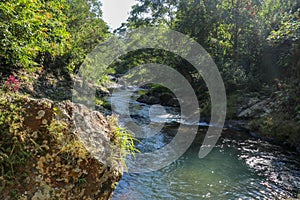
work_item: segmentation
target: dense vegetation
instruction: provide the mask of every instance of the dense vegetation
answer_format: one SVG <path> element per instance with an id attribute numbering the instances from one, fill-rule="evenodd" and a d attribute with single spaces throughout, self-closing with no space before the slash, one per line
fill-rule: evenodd
<path id="1" fill-rule="evenodd" d="M 118 35 L 139 27 L 153 26 L 170 28 L 190 36 L 204 47 L 213 58 L 221 73 L 226 87 L 229 103 L 228 118 L 233 117 L 238 100 L 236 97 L 243 93 L 253 94 L 262 99 L 267 96 L 279 99 L 276 109 L 288 113 L 285 118 L 300 121 L 299 83 L 300 69 L 300 6 L 297 0 L 268 0 L 264 1 L 248 0 L 226 0 L 222 1 L 192 0 L 167 0 L 161 1 L 139 0 L 133 7 L 127 22 L 114 32 Z M 40 68 L 53 72 L 59 69 L 69 74 L 77 72 L 86 55 L 99 43 L 110 36 L 107 25 L 102 19 L 101 2 L 96 0 L 67 0 L 31 1 L 18 0 L 12 2 L 3 0 L 0 4 L 0 38 L 1 42 L 0 51 L 0 63 L 1 71 L 6 77 L 13 71 L 24 68 L 28 71 L 34 71 Z M 188 79 L 193 81 L 192 85 L 196 92 L 201 95 L 202 111 L 209 113 L 209 96 L 205 85 L 200 75 L 195 75 L 195 70 L 187 61 L 168 52 L 148 49 L 128 53 L 111 66 L 118 73 L 123 73 L 131 67 L 148 62 L 165 64 L 174 67 Z"/>
<path id="2" fill-rule="evenodd" d="M 300 2 L 296 0 L 157 0 L 137 0 L 137 4 L 133 6 L 129 17 L 125 23 L 113 33 L 109 33 L 107 24 L 102 20 L 101 2 L 97 0 L 2 0 L 0 4 L 0 72 L 1 76 L 0 103 L 0 121 L 1 135 L 0 152 L 1 180 L 8 180 L 9 185 L 14 178 L 14 171 L 15 165 L 25 164 L 28 158 L 32 159 L 32 152 L 35 147 L 29 136 L 24 144 L 20 142 L 23 136 L 29 133 L 18 130 L 23 118 L 22 98 L 17 95 L 19 91 L 29 93 L 32 82 L 37 82 L 36 75 L 46 75 L 44 81 L 48 78 L 47 74 L 55 74 L 55 78 L 59 80 L 75 75 L 87 55 L 101 42 L 113 34 L 119 36 L 136 28 L 149 26 L 170 28 L 189 36 L 203 46 L 212 57 L 220 71 L 226 87 L 228 98 L 228 119 L 235 118 L 238 105 L 243 103 L 243 97 L 257 98 L 261 101 L 268 98 L 270 112 L 255 118 L 251 119 L 250 128 L 285 142 L 292 146 L 299 147 L 300 141 L 300 20 Z M 131 52 L 123 56 L 110 66 L 117 74 L 123 74 L 130 68 L 146 63 L 158 63 L 172 66 L 182 74 L 190 81 L 201 100 L 202 112 L 208 116 L 210 111 L 209 95 L 204 82 L 187 61 L 169 52 L 150 49 Z M 41 86 L 40 93 L 44 92 L 57 100 L 70 99 L 70 95 L 65 97 L 67 92 L 65 88 L 56 87 L 57 80 L 49 79 L 47 84 L 35 84 Z M 132 143 L 132 138 L 127 138 L 128 134 L 121 129 L 115 128 L 116 135 L 122 135 Z M 53 124 L 46 131 L 51 133 L 51 129 L 64 129 Z M 29 150 L 23 150 L 26 143 L 30 143 Z M 126 140 L 118 142 L 126 147 Z M 155 86 L 157 91 L 167 91 Z M 6 187 L 3 181 L 0 190 Z M 64 82 L 70 86 L 71 81 Z M 113 70 L 107 70 L 107 74 Z"/>
<path id="3" fill-rule="evenodd" d="M 287 76 L 298 77 L 299 71 L 299 39 L 300 7 L 299 2 L 287 0 L 282 1 L 278 0 L 269 1 L 239 0 L 211 1 L 201 0 L 195 1 L 187 0 L 183 1 L 175 0 L 156 1 L 146 0 L 141 0 L 134 6 L 127 23 L 122 25 L 117 31 L 118 33 L 128 31 L 134 28 L 149 26 L 161 26 L 170 28 L 188 35 L 201 44 L 211 55 L 222 73 L 224 79 L 228 90 L 233 90 L 244 86 L 251 90 L 255 90 L 259 91 L 264 84 L 272 82 L 276 77 L 282 80 Z M 185 64 L 174 60 L 173 65 L 179 65 L 179 68 L 184 68 Z M 133 54 L 137 57 L 144 58 L 139 54 Z M 148 54 L 144 53 L 146 60 Z"/>
<path id="4" fill-rule="evenodd" d="M 299 77 L 299 20 L 299 2 L 295 0 L 268 0 L 264 1 L 248 0 L 227 0 L 223 1 L 189 0 L 166 0 L 162 1 L 140 0 L 132 9 L 129 19 L 115 32 L 122 33 L 138 27 L 153 26 L 170 28 L 188 35 L 196 40 L 210 53 L 222 74 L 229 92 L 246 88 L 251 91 L 260 91 L 264 85 L 274 83 L 274 80 L 291 82 Z M 44 66 L 50 69 L 60 67 L 65 68 L 73 72 L 77 70 L 87 54 L 100 42 L 109 36 L 108 27 L 102 19 L 101 3 L 96 0 L 87 1 L 83 0 L 71 0 L 29 1 L 19 0 L 11 2 L 3 0 L 0 4 L 0 38 L 1 42 L 0 53 L 1 68 L 23 68 L 32 69 L 37 66 Z M 118 63 L 118 67 L 132 65 L 134 66 L 149 61 L 164 62 L 177 68 L 180 72 L 191 71 L 183 59 L 179 62 L 171 55 L 163 53 L 169 59 L 161 58 L 161 52 L 149 51 L 135 52 L 127 56 L 122 63 Z"/>
<path id="5" fill-rule="evenodd" d="M 72 123 L 60 116 L 60 109 L 56 108 L 50 99 L 58 101 L 70 98 L 70 90 L 72 83 L 70 77 L 79 67 L 87 54 L 101 41 L 109 35 L 106 23 L 102 20 L 101 3 L 95 0 L 22 0 L 9 1 L 5 0 L 0 2 L 0 116 L 0 199 L 80 199 L 95 195 L 107 197 L 106 191 L 112 191 L 122 174 L 114 175 L 117 179 L 110 178 L 104 185 L 100 183 L 99 174 L 104 173 L 102 164 L 92 157 L 83 144 L 73 132 Z M 49 98 L 42 100 L 32 99 L 31 97 L 44 97 Z M 61 183 L 70 189 L 59 186 Z M 122 136 L 123 132 L 119 131 L 118 134 Z"/>
<path id="6" fill-rule="evenodd" d="M 228 106 L 227 119 L 235 118 L 238 105 L 244 103 L 245 97 L 263 99 L 271 98 L 274 103 L 270 107 L 271 113 L 267 113 L 255 120 L 250 125 L 255 130 L 259 130 L 269 136 L 277 136 L 284 141 L 288 140 L 292 143 L 298 143 L 300 116 L 300 92 L 299 88 L 300 58 L 300 5 L 298 0 L 267 0 L 263 1 L 249 0 L 226 0 L 220 1 L 198 0 L 166 0 L 162 1 L 140 0 L 133 8 L 127 22 L 114 32 L 120 34 L 136 28 L 149 26 L 170 28 L 190 36 L 204 47 L 213 58 L 221 73 L 227 90 Z M 202 101 L 202 113 L 209 115 L 209 96 L 204 83 L 199 76 L 193 74 L 195 70 L 186 61 L 166 52 L 162 52 L 146 49 L 148 50 L 140 50 L 125 56 L 114 65 L 118 73 L 123 73 L 129 67 L 150 62 L 166 64 L 175 68 L 189 80 L 193 80 L 193 86 Z M 288 133 L 283 133 L 283 129 L 289 129 Z M 286 124 L 291 124 L 292 128 L 288 128 Z"/>
<path id="7" fill-rule="evenodd" d="M 94 0 L 89 1 L 83 0 L 51 0 L 47 1 L 25 0 L 19 0 L 15 1 L 4 1 L 0 2 L 0 39 L 1 43 L 0 52 L 0 58 L 1 68 L 22 68 L 33 69 L 39 66 L 44 66 L 50 68 L 64 68 L 72 71 L 79 67 L 88 52 L 89 52 L 102 40 L 108 36 L 108 28 L 106 24 L 102 19 L 101 2 Z"/>

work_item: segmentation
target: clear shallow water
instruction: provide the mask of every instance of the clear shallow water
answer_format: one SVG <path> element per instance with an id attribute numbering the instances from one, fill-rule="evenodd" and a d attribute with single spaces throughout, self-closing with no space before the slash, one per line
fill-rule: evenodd
<path id="1" fill-rule="evenodd" d="M 198 159 L 198 154 L 201 143 L 205 135 L 205 128 L 200 128 L 197 136 L 194 142 L 187 152 L 176 161 L 160 170 L 148 173 L 134 174 L 125 173 L 113 195 L 113 200 L 133 199 L 152 199 L 221 199 L 284 199 L 294 197 L 300 192 L 300 155 L 294 152 L 288 151 L 278 146 L 259 140 L 251 138 L 245 133 L 229 131 L 225 131 L 214 149 L 208 156 L 203 159 Z M 151 133 L 151 137 L 141 139 L 141 143 L 136 146 L 142 152 L 149 152 L 162 147 L 170 142 L 176 133 L 178 126 L 166 126 L 155 134 Z M 156 128 L 154 127 L 149 127 L 149 106 L 135 101 L 131 99 L 130 106 L 130 112 L 131 116 L 143 129 L 146 133 Z M 167 108 L 164 115 L 168 117 L 156 116 L 151 116 L 154 122 L 151 126 L 157 126 L 161 127 L 161 123 L 173 121 L 178 122 L 178 113 L 173 109 Z M 122 106 L 122 101 L 127 94 L 125 91 L 116 94 L 118 106 Z M 121 117 L 121 124 L 125 125 L 127 122 L 132 120 L 129 116 Z M 195 125 L 195 123 L 186 123 L 184 128 L 188 131 L 189 127 Z"/>
<path id="2" fill-rule="evenodd" d="M 199 143 L 195 142 L 189 149 L 180 159 L 168 166 L 158 171 L 149 173 L 135 174 L 129 174 L 125 173 L 114 194 L 113 199 L 117 200 L 122 199 L 225 199 L 271 199 L 293 197 L 297 197 L 297 191 L 300 187 L 300 158 L 296 153 L 284 151 L 281 147 L 274 146 L 262 141 L 241 138 L 237 140 L 231 138 L 229 139 L 221 138 L 219 143 L 209 155 L 203 159 L 198 159 Z"/>

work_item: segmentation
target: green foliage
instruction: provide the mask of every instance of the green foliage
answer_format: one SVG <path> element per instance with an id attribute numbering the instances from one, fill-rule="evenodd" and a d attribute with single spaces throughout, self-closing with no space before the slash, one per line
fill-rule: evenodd
<path id="1" fill-rule="evenodd" d="M 275 117 L 269 115 L 260 120 L 256 124 L 259 130 L 269 135 L 273 135 L 291 144 L 295 144 L 299 137 L 299 131 L 297 123 L 300 121 L 299 100 L 300 56 L 300 6 L 299 1 L 291 0 L 267 0 L 263 1 L 251 0 L 224 0 L 220 1 L 198 0 L 171 0 L 161 1 L 139 0 L 137 4 L 133 7 L 130 16 L 127 21 L 117 32 L 121 33 L 135 28 L 147 26 L 167 27 L 188 35 L 202 45 L 213 58 L 221 73 L 229 96 L 228 101 L 228 118 L 235 117 L 239 94 L 243 92 L 258 92 L 264 95 L 276 95 L 276 112 L 272 113 Z M 194 72 L 189 64 L 184 60 L 159 50 L 144 50 L 130 53 L 120 59 L 116 64 L 116 72 L 125 73 L 127 69 L 146 63 L 158 63 L 172 66 L 181 73 L 189 80 L 199 97 L 207 92 L 200 75 Z M 201 112 L 209 115 L 210 111 L 209 98 L 202 98 L 201 107 Z M 280 117 L 284 112 L 288 113 L 289 117 Z M 285 85 L 289 86 L 285 88 L 281 88 Z"/>
<path id="2" fill-rule="evenodd" d="M 32 152 L 24 148 L 28 142 L 28 141 L 25 137 L 26 132 L 23 129 L 24 111 L 22 98 L 19 94 L 15 93 L 5 93 L 0 89 L 0 128 L 1 132 L 0 153 L 0 178 L 4 181 L 1 181 L 0 188 L 4 189 L 5 185 L 10 183 L 16 175 L 15 173 L 16 167 L 20 166 L 25 164 L 32 155 Z"/>
<path id="3" fill-rule="evenodd" d="M 300 58 L 299 60 L 300 54 L 300 7 L 296 11 L 289 14 L 285 14 L 283 19 L 279 25 L 277 29 L 271 31 L 271 32 L 267 39 L 268 39 L 269 43 L 273 48 L 281 50 L 281 54 L 278 57 L 276 61 L 285 71 L 286 75 L 294 77 L 299 79 L 300 73 L 299 71 L 300 67 Z"/>
<path id="4" fill-rule="evenodd" d="M 0 50 L 0 56 L 1 62 L 3 62 L 9 66 L 16 66 L 28 68 L 38 64 L 34 61 L 39 54 L 47 52 L 54 56 L 61 55 L 63 54 L 66 47 L 69 34 L 66 30 L 66 17 L 64 13 L 65 1 L 61 0 L 40 1 L 34 0 L 26 0 L 6 1 L 7 0 L 0 2 L 0 39 L 1 43 Z"/>
<path id="5" fill-rule="evenodd" d="M 71 0 L 73 1 L 68 0 L 67 3 L 69 9 L 67 10 L 66 15 L 68 19 L 68 27 L 67 29 L 70 34 L 70 43 L 71 47 L 65 56 L 67 60 L 67 67 L 72 71 L 77 71 L 80 65 L 81 65 L 87 54 L 91 52 L 98 44 L 109 36 L 108 31 L 108 27 L 102 19 L 101 2 L 96 0 Z"/>
<path id="6" fill-rule="evenodd" d="M 172 26 L 176 20 L 175 15 L 176 17 L 176 11 L 178 4 L 178 0 L 155 1 L 149 0 L 143 0 L 138 3 L 132 7 L 129 18 L 127 19 L 127 23 L 122 24 L 122 26 L 115 31 L 120 32 L 124 32 L 128 30 L 128 29 L 132 29 L 140 27 L 153 26 L 165 26 L 172 27 Z"/>
<path id="7" fill-rule="evenodd" d="M 121 149 L 122 153 L 122 154 L 126 156 L 127 154 L 131 155 L 135 155 L 134 154 L 139 151 L 135 148 L 135 144 L 134 142 L 136 141 L 130 132 L 123 128 L 117 127 L 114 132 L 115 139 L 114 141 L 119 148 Z"/>
<path id="8" fill-rule="evenodd" d="M 87 184 L 87 182 L 85 178 L 79 178 L 77 182 L 77 183 L 79 186 L 80 187 Z"/>
<path id="9" fill-rule="evenodd" d="M 132 133 L 127 130 L 123 128 L 120 128 L 117 121 L 117 117 L 114 115 L 110 116 L 108 116 L 107 119 L 110 125 L 111 129 L 113 133 L 113 143 L 114 143 L 112 147 L 113 151 L 113 159 L 117 161 L 121 161 L 124 168 L 125 167 L 126 168 L 125 158 L 129 155 L 135 156 L 135 153 L 139 153 L 139 150 L 135 148 L 135 143 L 140 141 L 138 141 L 135 137 L 134 139 L 133 133 Z"/>
<path id="10" fill-rule="evenodd" d="M 290 145 L 295 147 L 299 144 L 300 132 L 300 127 L 299 123 L 296 122 L 287 118 L 286 117 L 284 113 L 272 113 L 272 115 L 270 115 L 263 117 L 259 119 L 252 120 L 249 124 L 250 129 L 253 130 L 259 131 L 259 132 L 262 136 L 274 138 L 280 142 L 284 142 Z"/>
<path id="11" fill-rule="evenodd" d="M 281 23 L 278 30 L 272 30 L 272 31 L 268 39 L 274 43 L 276 44 L 289 40 L 294 41 L 298 41 L 300 38 L 300 34 L 299 36 L 300 30 L 300 7 L 298 10 L 290 14 L 286 14 L 281 22 Z"/>
<path id="12" fill-rule="evenodd" d="M 108 28 L 106 24 L 102 19 L 101 3 L 96 0 L 77 0 L 73 1 L 65 0 L 17 0 L 15 1 L 4 1 L 0 2 L 0 39 L 1 43 L 0 50 L 0 65 L 12 68 L 19 67 L 23 67 L 27 69 L 33 69 L 33 67 L 42 65 L 48 68 L 66 68 L 73 72 L 77 70 L 83 61 L 86 55 L 91 52 L 96 45 L 108 36 Z"/>
<path id="13" fill-rule="evenodd" d="M 172 0 L 160 1 L 140 0 L 137 4 L 133 6 L 131 14 L 127 21 L 117 32 L 121 33 L 134 28 L 146 26 L 168 27 L 188 35 L 202 45 L 211 55 L 218 67 L 223 77 L 228 92 L 238 89 L 243 89 L 246 91 L 257 91 L 262 89 L 262 85 L 270 84 L 276 78 L 282 77 L 282 75 L 296 78 L 300 76 L 299 45 L 299 4 L 297 1 L 283 0 L 268 0 L 264 1 L 248 0 L 231 0 L 215 1 L 201 0 L 197 1 L 191 0 Z M 166 55 L 162 51 L 146 50 L 133 52 L 120 60 L 116 65 L 118 66 L 117 71 L 123 73 L 129 68 L 149 62 L 165 64 L 175 68 L 186 77 L 190 76 L 197 77 L 193 84 L 195 85 L 202 85 L 201 78 L 193 73 L 186 62 L 173 55 Z"/>
<path id="14" fill-rule="evenodd" d="M 236 116 L 237 110 L 237 106 L 239 99 L 240 95 L 238 94 L 233 94 L 231 95 L 227 95 L 227 110 L 226 115 L 228 119 L 234 118 Z"/>
<path id="15" fill-rule="evenodd" d="M 296 86 L 298 84 L 296 81 L 295 85 L 291 84 L 287 84 L 284 82 L 279 82 L 278 84 L 280 88 L 276 91 L 274 99 L 276 99 L 273 104 L 271 108 L 272 112 L 267 114 L 260 118 L 252 120 L 249 124 L 249 128 L 252 130 L 257 131 L 264 136 L 274 138 L 281 142 L 283 142 L 295 147 L 300 144 L 300 123 L 299 119 L 300 103 L 299 95 L 300 91 Z"/>

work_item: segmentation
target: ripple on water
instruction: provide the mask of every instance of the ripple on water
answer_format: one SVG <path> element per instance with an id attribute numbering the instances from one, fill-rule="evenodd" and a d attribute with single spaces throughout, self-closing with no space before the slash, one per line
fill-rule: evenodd
<path id="1" fill-rule="evenodd" d="M 219 143 L 209 155 L 203 159 L 198 159 L 198 155 L 199 145 L 193 145 L 181 158 L 170 165 L 158 171 L 141 174 L 125 174 L 116 191 L 113 199 L 117 200 L 122 199 L 129 195 L 131 199 L 216 199 L 247 199 L 251 198 L 268 199 L 291 197 L 295 197 L 300 184 L 299 159 L 299 155 L 285 151 L 279 147 L 271 145 L 265 142 L 253 140 L 242 140 L 244 141 L 225 139 L 221 139 Z"/>
<path id="2" fill-rule="evenodd" d="M 246 135 L 231 132 L 220 139 L 218 144 L 208 156 L 200 160 L 198 157 L 199 146 L 203 140 L 204 132 L 196 136 L 196 140 L 184 155 L 178 160 L 158 171 L 140 174 L 129 174 L 125 173 L 116 190 L 113 197 L 114 200 L 132 199 L 135 200 L 149 199 L 153 200 L 168 199 L 216 199 L 220 200 L 235 199 L 272 199 L 296 197 L 300 187 L 300 158 L 299 154 L 287 151 L 280 147 L 260 140 L 245 138 L 238 135 Z M 138 148 L 143 152 L 150 152 L 163 147 L 171 141 L 176 134 L 176 127 L 170 126 L 146 139 L 142 139 L 142 144 L 138 144 Z M 149 110 L 150 106 L 132 100 L 130 111 L 133 117 L 138 122 L 149 124 Z M 177 110 L 167 109 L 167 115 L 159 116 L 155 117 L 156 123 L 160 123 L 167 118 L 172 121 L 179 118 Z M 122 100 L 129 94 L 125 92 L 116 95 L 118 106 L 122 106 Z M 131 119 L 122 119 L 121 124 Z"/>

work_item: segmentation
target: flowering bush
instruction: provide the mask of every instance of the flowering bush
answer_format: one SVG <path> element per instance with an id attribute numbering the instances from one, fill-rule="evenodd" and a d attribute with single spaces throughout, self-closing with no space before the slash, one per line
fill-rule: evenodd
<path id="1" fill-rule="evenodd" d="M 19 89 L 20 84 L 18 79 L 17 79 L 12 75 L 10 75 L 6 81 L 5 84 L 5 88 L 10 91 L 17 92 Z"/>

